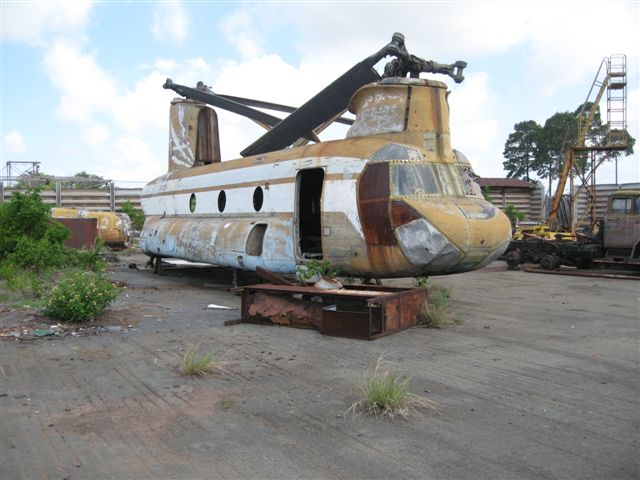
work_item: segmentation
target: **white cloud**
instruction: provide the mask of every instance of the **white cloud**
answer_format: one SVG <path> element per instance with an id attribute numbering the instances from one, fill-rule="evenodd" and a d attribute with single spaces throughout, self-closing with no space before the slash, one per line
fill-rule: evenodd
<path id="1" fill-rule="evenodd" d="M 498 122 L 495 116 L 495 104 L 497 96 L 490 88 L 490 75 L 484 72 L 468 75 L 463 83 L 453 88 L 449 98 L 451 112 L 450 116 L 451 138 L 453 148 L 461 151 L 468 157 L 477 173 L 482 176 L 499 176 L 502 169 L 500 153 L 495 152 L 494 146 L 497 140 Z"/>
<path id="2" fill-rule="evenodd" d="M 554 2 L 544 4 L 546 8 L 537 8 L 533 10 L 528 29 L 527 40 L 531 47 L 531 55 L 529 59 L 530 76 L 540 79 L 539 86 L 540 92 L 544 95 L 554 94 L 558 89 L 569 86 L 584 85 L 585 94 L 600 62 L 606 56 L 618 53 L 625 53 L 637 61 L 639 50 L 637 32 L 638 14 L 638 2 L 586 2 L 578 8 L 573 3 Z"/>
<path id="3" fill-rule="evenodd" d="M 528 12 L 517 2 L 431 2 L 402 4 L 386 3 L 375 3 L 365 6 L 360 3 L 340 3 L 340 14 L 336 16 L 336 5 L 331 3 L 292 4 L 281 13 L 297 26 L 302 38 L 298 49 L 307 56 L 316 56 L 328 53 L 337 57 L 344 56 L 347 44 L 349 55 L 364 56 L 369 55 L 389 42 L 395 30 L 404 34 L 408 50 L 419 56 L 427 56 L 431 59 L 443 61 L 450 56 L 494 53 L 503 52 L 523 39 Z"/>
<path id="4" fill-rule="evenodd" d="M 45 55 L 45 69 L 52 83 L 60 90 L 62 95 L 57 110 L 58 115 L 64 120 L 70 120 L 89 124 L 94 113 L 110 109 L 117 96 L 117 92 L 112 78 L 99 67 L 94 55 L 82 53 L 77 46 L 58 40 Z"/>
<path id="5" fill-rule="evenodd" d="M 6 153 L 15 154 L 23 154 L 26 150 L 26 144 L 23 136 L 18 130 L 13 130 L 6 134 L 4 138 L 4 144 Z"/>
<path id="6" fill-rule="evenodd" d="M 181 2 L 163 2 L 158 4 L 154 12 L 154 18 L 151 31 L 156 39 L 160 41 L 170 40 L 181 43 L 186 40 L 191 22 L 188 14 L 184 8 Z"/>
<path id="7" fill-rule="evenodd" d="M 162 128 L 168 126 L 168 104 L 173 95 L 166 90 L 161 88 L 167 76 L 154 71 L 139 81 L 133 90 L 128 91 L 117 97 L 110 109 L 118 126 L 129 132 L 139 132 L 146 128 Z"/>
<path id="8" fill-rule="evenodd" d="M 227 38 L 230 43 L 236 47 L 243 58 L 253 58 L 262 55 L 264 52 L 261 46 L 262 42 L 253 21 L 253 16 L 244 10 L 240 10 L 229 16 L 223 19 L 219 24 L 221 30 Z"/>
<path id="9" fill-rule="evenodd" d="M 111 134 L 108 128 L 103 125 L 95 125 L 85 130 L 85 139 L 89 144 L 93 145 L 102 144 L 109 138 Z"/>
<path id="10" fill-rule="evenodd" d="M 43 2 L 2 2 L 1 6 L 2 12 L 2 40 L 37 44 L 42 43 L 46 34 L 69 34 L 80 33 L 87 24 L 89 17 L 89 12 L 92 6 L 93 1 L 73 0 L 66 1 Z"/>

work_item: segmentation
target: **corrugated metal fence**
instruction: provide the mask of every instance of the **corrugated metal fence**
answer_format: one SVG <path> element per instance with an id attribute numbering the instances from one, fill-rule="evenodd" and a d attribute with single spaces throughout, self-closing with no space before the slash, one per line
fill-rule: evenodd
<path id="1" fill-rule="evenodd" d="M 540 221 L 544 199 L 544 189 L 541 185 L 534 188 L 510 187 L 487 187 L 484 191 L 488 190 L 489 199 L 493 204 L 502 209 L 509 205 L 514 205 L 514 207 L 525 214 L 524 221 L 531 222 L 536 222 Z"/>
<path id="2" fill-rule="evenodd" d="M 491 202 L 498 207 L 503 209 L 508 205 L 514 205 L 517 209 L 525 214 L 524 222 L 544 222 L 545 189 L 540 184 L 534 188 L 510 187 L 487 187 Z M 640 189 L 640 183 L 628 183 L 624 184 L 601 184 L 596 187 L 597 194 L 596 199 L 596 218 L 603 219 L 606 213 L 608 197 L 614 192 L 621 189 Z M 585 210 L 587 203 L 587 195 L 585 191 L 581 191 L 578 197 L 576 208 L 578 219 L 582 216 Z"/>
<path id="3" fill-rule="evenodd" d="M 44 202 L 55 206 L 79 208 L 93 210 L 121 210 L 122 204 L 128 201 L 136 208 L 141 208 L 140 199 L 142 188 L 113 188 L 87 189 L 69 189 L 45 190 L 41 191 L 41 196 Z M 513 205 L 520 211 L 525 213 L 525 222 L 542 222 L 545 189 L 540 184 L 534 188 L 508 187 L 489 187 L 489 196 L 492 203 L 500 208 L 504 208 L 508 205 Z M 603 218 L 606 212 L 608 195 L 619 189 L 640 189 L 640 183 L 630 183 L 621 185 L 611 184 L 597 185 L 597 218 Z M 583 213 L 586 205 L 586 193 L 582 192 L 578 198 L 577 211 L 579 216 Z M 0 202 L 10 199 L 13 189 L 3 188 L 0 181 Z"/>
<path id="4" fill-rule="evenodd" d="M 130 189 L 113 187 L 111 188 L 87 189 L 70 189 L 42 190 L 39 194 L 45 203 L 53 206 L 106 211 L 120 211 L 124 203 L 128 201 L 137 209 L 141 209 L 140 197 L 142 190 L 141 188 Z M 10 200 L 13 192 L 16 191 L 24 192 L 24 190 L 17 190 L 6 188 L 2 188 L 0 184 L 0 202 Z"/>

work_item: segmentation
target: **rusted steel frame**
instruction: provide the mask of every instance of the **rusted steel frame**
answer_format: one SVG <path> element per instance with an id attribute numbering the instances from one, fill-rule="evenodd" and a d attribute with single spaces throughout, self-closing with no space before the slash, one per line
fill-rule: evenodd
<path id="1" fill-rule="evenodd" d="M 384 296 L 385 294 L 392 295 L 393 292 L 376 291 L 372 289 L 368 290 L 336 289 L 322 289 L 314 287 L 299 286 L 295 285 L 289 285 L 260 284 L 243 287 L 248 290 L 281 293 L 298 294 L 327 297 L 337 297 L 359 299 L 367 299 L 380 296 Z"/>
<path id="2" fill-rule="evenodd" d="M 558 270 L 546 270 L 540 269 L 528 268 L 523 271 L 531 273 L 540 273 L 560 275 L 566 275 L 583 277 L 604 278 L 614 279 L 635 280 L 640 280 L 640 275 L 615 274 L 613 273 L 603 273 L 588 271 L 580 271 Z"/>
<path id="3" fill-rule="evenodd" d="M 286 294 L 277 294 L 270 292 L 259 292 L 244 290 L 242 294 L 242 317 L 241 321 L 249 323 L 264 323 L 297 327 L 319 329 L 322 318 L 322 305 L 318 303 L 295 298 Z"/>
<path id="4" fill-rule="evenodd" d="M 352 289 L 322 289 L 292 285 L 261 284 L 244 287 L 242 291 L 241 321 L 261 323 L 265 321 L 275 324 L 318 328 L 323 334 L 351 338 L 371 340 L 415 326 L 417 316 L 428 297 L 428 290 L 423 288 L 409 289 L 376 286 L 368 290 L 362 290 L 365 286 L 356 286 Z M 291 297 L 292 295 L 319 296 L 323 299 L 321 304 Z M 269 303 L 269 298 L 273 299 L 275 314 L 264 310 L 265 301 Z M 226 324 L 234 324 L 239 322 L 230 322 Z"/>
<path id="5" fill-rule="evenodd" d="M 268 271 L 260 267 L 256 267 L 256 274 L 262 279 L 267 281 L 268 283 L 278 285 L 287 286 L 291 286 L 296 285 L 292 282 L 291 282 L 283 277 L 274 273 Z"/>
<path id="6" fill-rule="evenodd" d="M 372 298 L 367 301 L 370 307 L 379 305 L 382 311 L 381 332 L 372 336 L 372 339 L 400 331 L 415 326 L 418 314 L 428 300 L 428 289 L 424 288 L 415 288 L 390 295 Z"/>

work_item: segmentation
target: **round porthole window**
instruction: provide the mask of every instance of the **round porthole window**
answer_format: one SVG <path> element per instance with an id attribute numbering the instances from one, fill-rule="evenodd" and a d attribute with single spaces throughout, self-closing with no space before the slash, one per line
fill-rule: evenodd
<path id="1" fill-rule="evenodd" d="M 196 198 L 195 193 L 192 193 L 189 200 L 189 208 L 192 214 L 194 212 L 196 208 Z"/>
<path id="2" fill-rule="evenodd" d="M 223 212 L 226 206 L 226 194 L 224 190 L 223 190 L 219 192 L 218 199 L 218 208 L 219 212 Z"/>
<path id="3" fill-rule="evenodd" d="M 262 188 L 259 186 L 255 188 L 253 196 L 253 206 L 255 211 L 260 211 L 262 207 L 263 203 L 263 192 Z"/>

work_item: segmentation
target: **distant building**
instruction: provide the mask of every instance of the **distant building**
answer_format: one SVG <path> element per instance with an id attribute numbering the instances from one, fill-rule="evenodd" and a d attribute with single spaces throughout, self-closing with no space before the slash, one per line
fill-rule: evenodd
<path id="1" fill-rule="evenodd" d="M 544 223 L 546 218 L 545 193 L 544 187 L 540 184 L 519 179 L 507 178 L 479 178 L 479 183 L 484 193 L 488 193 L 490 201 L 498 207 L 504 209 L 507 205 L 511 204 L 525 214 L 524 222 L 539 222 Z M 607 201 L 610 194 L 619 189 L 640 189 L 640 183 L 628 183 L 624 184 L 599 184 L 595 187 L 597 192 L 596 211 L 596 217 L 600 219 L 604 217 L 607 207 Z M 586 207 L 586 194 L 583 190 L 577 197 L 576 208 L 576 218 L 582 218 Z"/>
<path id="2" fill-rule="evenodd" d="M 525 214 L 524 222 L 536 222 L 540 221 L 544 199 L 544 188 L 540 185 L 534 182 L 528 182 L 524 180 L 512 178 L 480 178 L 479 183 L 484 193 L 488 194 L 490 201 L 498 207 L 503 209 L 510 204 Z"/>

